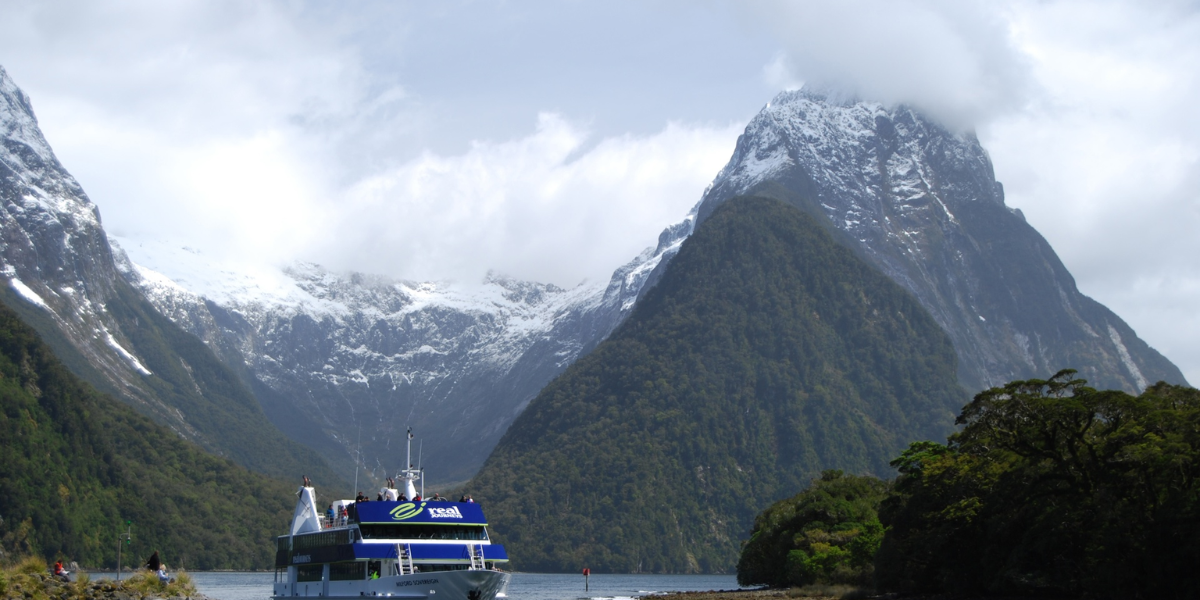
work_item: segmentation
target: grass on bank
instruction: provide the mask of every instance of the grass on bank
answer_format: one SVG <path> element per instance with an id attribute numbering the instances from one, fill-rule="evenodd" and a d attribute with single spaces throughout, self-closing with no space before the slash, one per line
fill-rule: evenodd
<path id="1" fill-rule="evenodd" d="M 165 598 L 198 596 L 198 592 L 190 575 L 183 571 L 173 572 L 171 582 L 164 584 L 152 573 L 141 571 L 119 581 L 104 579 L 92 581 L 86 572 L 75 573 L 72 582 L 63 582 L 52 576 L 47 562 L 40 557 L 28 557 L 0 569 L 0 599 L 19 598 L 26 600 L 54 600 L 95 598 L 116 591 L 121 591 L 135 598 L 147 598 L 152 597 Z"/>

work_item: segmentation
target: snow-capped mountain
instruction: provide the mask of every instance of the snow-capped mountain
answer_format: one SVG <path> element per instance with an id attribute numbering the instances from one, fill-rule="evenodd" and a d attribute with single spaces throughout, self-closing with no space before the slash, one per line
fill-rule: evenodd
<path id="1" fill-rule="evenodd" d="M 988 155 L 972 133 L 955 134 L 908 107 L 889 107 L 823 92 L 802 90 L 780 94 L 751 121 L 737 143 L 733 157 L 718 175 L 697 212 L 702 222 L 718 204 L 736 195 L 751 193 L 776 197 L 824 219 L 843 241 L 916 296 L 950 335 L 958 352 L 960 380 L 970 389 L 979 389 L 1019 378 L 1045 377 L 1062 368 L 1075 368 L 1094 385 L 1137 391 L 1158 380 L 1183 383 L 1180 370 L 1141 340 L 1125 322 L 1102 305 L 1079 292 L 1072 277 L 1046 241 L 1025 220 L 1019 210 L 1007 208 Z"/>
<path id="2" fill-rule="evenodd" d="M 0 66 L 0 276 L 0 299 L 11 307 L 42 336 L 68 368 L 101 390 L 117 397 L 207 449 L 264 473 L 290 476 L 301 472 L 320 473 L 333 480 L 336 476 L 313 451 L 284 437 L 266 418 L 250 390 L 200 342 L 163 317 L 119 274 L 97 209 L 76 180 L 64 168 L 41 133 L 29 99 Z"/>
<path id="3" fill-rule="evenodd" d="M 106 238 L 96 207 L 57 160 L 38 129 L 29 101 L 0 67 L 0 268 L 7 283 L 0 297 L 24 314 L 78 373 L 205 446 L 265 472 L 290 473 L 318 456 L 296 450 L 300 442 L 337 467 L 345 480 L 358 471 L 362 487 L 402 466 L 402 431 L 411 425 L 423 440 L 420 458 L 434 484 L 463 481 L 473 474 L 520 411 L 548 382 L 617 328 L 698 224 L 722 201 L 746 193 L 774 196 L 822 218 L 842 240 L 915 295 L 953 339 L 960 361 L 960 380 L 973 389 L 1072 367 L 1098 386 L 1138 389 L 1158 379 L 1182 383 L 1180 370 L 1148 346 L 1115 314 L 1083 295 L 1045 240 L 1005 203 L 985 151 L 971 134 L 954 134 L 912 110 L 800 91 L 778 95 L 747 127 L 731 158 L 690 216 L 663 231 L 658 243 L 615 272 L 610 282 L 568 289 L 494 276 L 477 285 L 409 282 L 356 273 L 332 273 L 312 264 L 260 267 L 225 264 L 186 248 L 140 240 Z"/>
<path id="4" fill-rule="evenodd" d="M 359 274 L 332 274 L 310 264 L 249 272 L 212 263 L 189 251 L 125 239 L 132 258 L 121 270 L 165 315 L 201 338 L 231 365 L 240 365 L 271 419 L 287 433 L 350 469 L 357 463 L 377 477 L 404 462 L 388 441 L 408 425 L 418 428 L 425 436 L 424 462 L 437 482 L 462 480 L 472 474 L 527 402 L 551 379 L 604 338 L 621 322 L 697 223 L 728 197 L 750 193 L 774 196 L 821 217 L 839 237 L 916 296 L 953 339 L 960 359 L 960 380 L 971 390 L 1073 367 L 1097 385 L 1137 389 L 1154 380 L 1184 381 L 1177 368 L 1139 339 L 1120 318 L 1081 293 L 1046 241 L 1006 205 L 985 151 L 971 134 L 954 134 L 912 110 L 800 91 L 780 94 L 748 125 L 731 158 L 688 219 L 663 231 L 658 244 L 617 271 L 607 287 L 585 285 L 571 290 L 495 277 L 476 287 L 396 281 Z"/>
<path id="5" fill-rule="evenodd" d="M 421 458 L 432 483 L 463 481 L 475 472 L 515 417 L 546 383 L 608 335 L 630 310 L 657 264 L 675 253 L 695 221 L 692 216 L 663 232 L 658 244 L 615 272 L 608 285 L 582 285 L 571 289 L 492 276 L 478 286 L 411 282 L 355 273 L 337 274 L 308 263 L 277 268 L 222 264 L 196 252 L 170 245 L 125 239 L 113 241 L 131 257 L 117 253 L 120 270 L 164 314 L 205 341 L 230 365 L 245 365 L 244 373 L 270 418 L 291 437 L 315 448 L 348 473 L 360 465 L 362 481 L 381 477 L 403 467 L 403 433 L 409 425 L 422 437 Z"/>

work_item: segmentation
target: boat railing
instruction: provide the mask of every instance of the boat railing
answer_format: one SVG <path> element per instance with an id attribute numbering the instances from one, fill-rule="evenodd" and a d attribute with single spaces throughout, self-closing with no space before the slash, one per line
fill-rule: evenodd
<path id="1" fill-rule="evenodd" d="M 331 519 L 327 516 L 321 514 L 318 518 L 321 529 L 325 529 L 345 527 L 350 525 L 351 519 L 347 516 L 336 516 Z"/>

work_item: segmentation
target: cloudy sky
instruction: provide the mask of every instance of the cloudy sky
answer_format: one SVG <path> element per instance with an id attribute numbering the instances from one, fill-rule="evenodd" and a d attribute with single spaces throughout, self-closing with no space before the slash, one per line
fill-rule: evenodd
<path id="1" fill-rule="evenodd" d="M 1184 370 L 1191 383 L 1200 382 L 1200 109 L 1200 8 L 1193 2 L 924 2 L 626 1 L 168 2 L 14 2 L 0 3 L 0 63 L 31 97 L 49 143 L 99 206 L 109 231 L 132 240 L 166 240 L 218 257 L 276 264 L 299 259 L 412 279 L 479 280 L 488 269 L 565 286 L 606 277 L 684 215 L 727 159 L 742 127 L 777 91 L 809 81 L 829 81 L 885 102 L 912 102 L 954 126 L 974 128 L 990 152 L 1008 198 L 1054 246 L 1085 293 L 1105 303 Z"/>

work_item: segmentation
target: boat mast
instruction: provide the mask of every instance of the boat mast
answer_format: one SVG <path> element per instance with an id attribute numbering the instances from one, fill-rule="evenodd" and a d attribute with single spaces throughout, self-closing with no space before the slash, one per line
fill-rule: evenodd
<path id="1" fill-rule="evenodd" d="M 406 467 L 402 472 L 405 483 L 405 489 L 404 494 L 407 499 L 411 500 L 417 496 L 417 490 L 415 485 L 415 481 L 422 478 L 418 469 L 414 469 L 411 460 L 411 443 L 414 436 L 410 426 L 407 431 Z M 422 490 L 423 488 L 423 480 L 422 482 Z"/>

